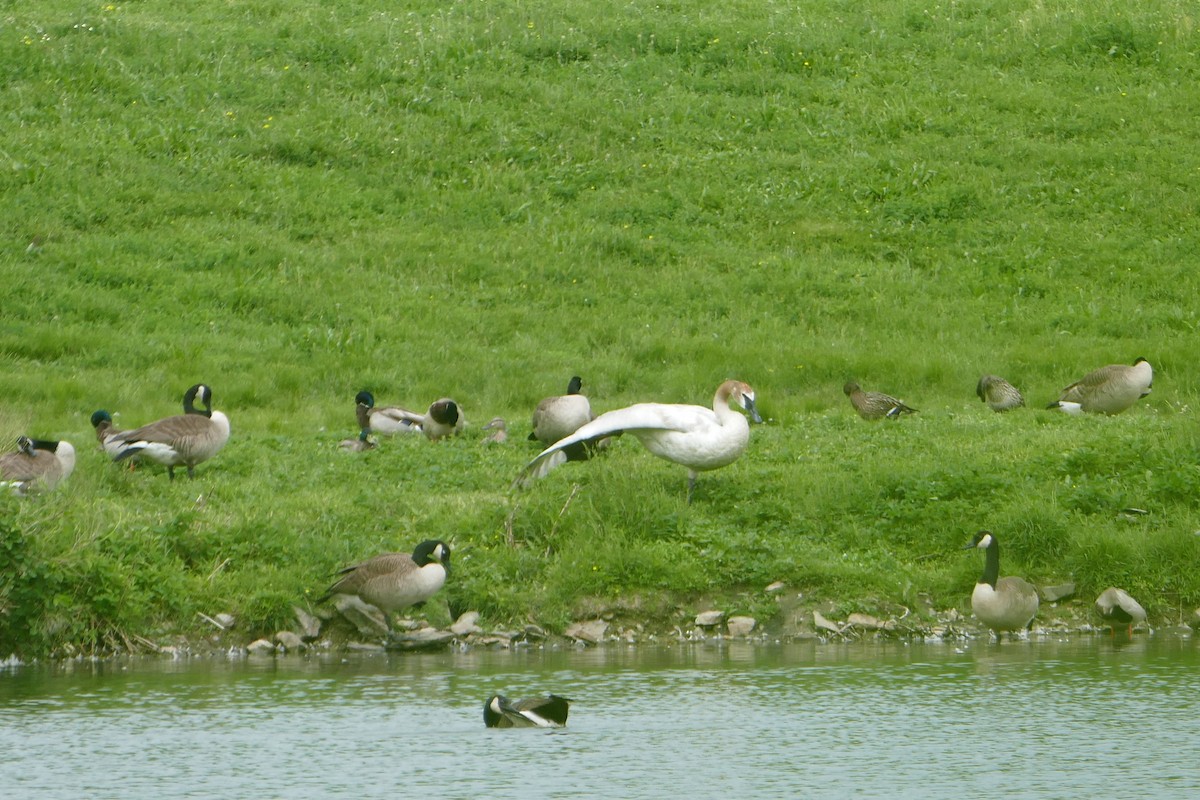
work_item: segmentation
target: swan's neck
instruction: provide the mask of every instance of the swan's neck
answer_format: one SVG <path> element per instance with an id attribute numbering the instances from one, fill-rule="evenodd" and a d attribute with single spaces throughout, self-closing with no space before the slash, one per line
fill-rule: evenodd
<path id="1" fill-rule="evenodd" d="M 719 417 L 723 418 L 730 415 L 741 416 L 730 407 L 730 398 L 733 392 L 734 384 L 732 381 L 727 381 L 718 388 L 713 400 L 713 410 Z"/>

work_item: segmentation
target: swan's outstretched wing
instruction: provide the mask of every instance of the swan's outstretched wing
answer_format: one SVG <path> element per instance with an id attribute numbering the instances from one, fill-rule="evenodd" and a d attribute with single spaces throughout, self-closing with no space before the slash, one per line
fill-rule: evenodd
<path id="1" fill-rule="evenodd" d="M 665 431 L 696 432 L 720 424 L 713 410 L 694 405 L 643 403 L 604 413 L 566 437 L 549 446 L 528 463 L 518 481 L 521 486 L 534 479 L 543 477 L 567 459 L 561 453 L 564 449 L 580 443 L 591 443 L 628 432 L 636 434 L 640 431 Z"/>

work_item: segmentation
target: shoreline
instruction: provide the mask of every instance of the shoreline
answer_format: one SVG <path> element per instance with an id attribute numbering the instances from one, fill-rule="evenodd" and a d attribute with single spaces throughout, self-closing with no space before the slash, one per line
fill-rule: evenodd
<path id="1" fill-rule="evenodd" d="M 783 625 L 777 617 L 747 631 L 745 617 L 729 616 L 715 610 L 698 612 L 689 626 L 644 620 L 636 623 L 598 617 L 573 623 L 562 633 L 548 633 L 534 623 L 517 630 L 479 627 L 477 612 L 467 612 L 446 628 L 434 628 L 420 618 L 398 619 L 390 635 L 368 635 L 331 613 L 314 636 L 305 637 L 294 631 L 280 631 L 270 638 L 241 635 L 233 625 L 208 636 L 174 636 L 159 644 L 139 635 L 134 637 L 138 646 L 107 652 L 55 652 L 46 657 L 24 660 L 13 654 L 0 657 L 0 672 L 35 666 L 115 662 L 125 659 L 186 660 L 331 656 L 335 657 L 484 651 L 514 653 L 548 649 L 560 651 L 631 647 L 722 646 L 741 644 L 766 647 L 808 643 L 820 646 L 831 645 L 893 643 L 957 645 L 979 641 L 997 643 L 997 637 L 973 618 L 953 608 L 912 622 L 907 617 L 883 619 L 854 611 L 841 620 L 815 606 L 806 606 L 807 624 L 799 624 L 795 614 Z M 1031 628 L 1018 635 L 1005 634 L 1001 641 L 1032 641 L 1109 635 L 1109 626 L 1098 623 L 1088 604 L 1077 601 L 1047 606 Z M 1191 622 L 1161 620 L 1135 628 L 1131 635 L 1117 632 L 1123 639 L 1164 637 L 1191 638 L 1200 630 L 1200 608 L 1193 613 Z"/>

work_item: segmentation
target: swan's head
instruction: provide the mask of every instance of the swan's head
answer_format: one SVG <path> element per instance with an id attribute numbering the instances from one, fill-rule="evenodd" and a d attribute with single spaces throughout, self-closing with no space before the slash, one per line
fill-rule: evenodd
<path id="1" fill-rule="evenodd" d="M 762 423 L 763 421 L 756 408 L 755 392 L 749 385 L 743 382 L 735 381 L 730 381 L 731 386 L 728 395 L 729 399 L 737 403 L 750 417 L 755 423 Z"/>

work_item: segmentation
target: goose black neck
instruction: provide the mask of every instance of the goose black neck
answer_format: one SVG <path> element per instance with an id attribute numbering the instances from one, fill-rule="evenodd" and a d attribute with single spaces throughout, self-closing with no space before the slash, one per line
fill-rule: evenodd
<path id="1" fill-rule="evenodd" d="M 994 537 L 985 550 L 985 565 L 979 583 L 986 583 L 995 589 L 999 575 L 999 549 L 998 544 Z"/>

